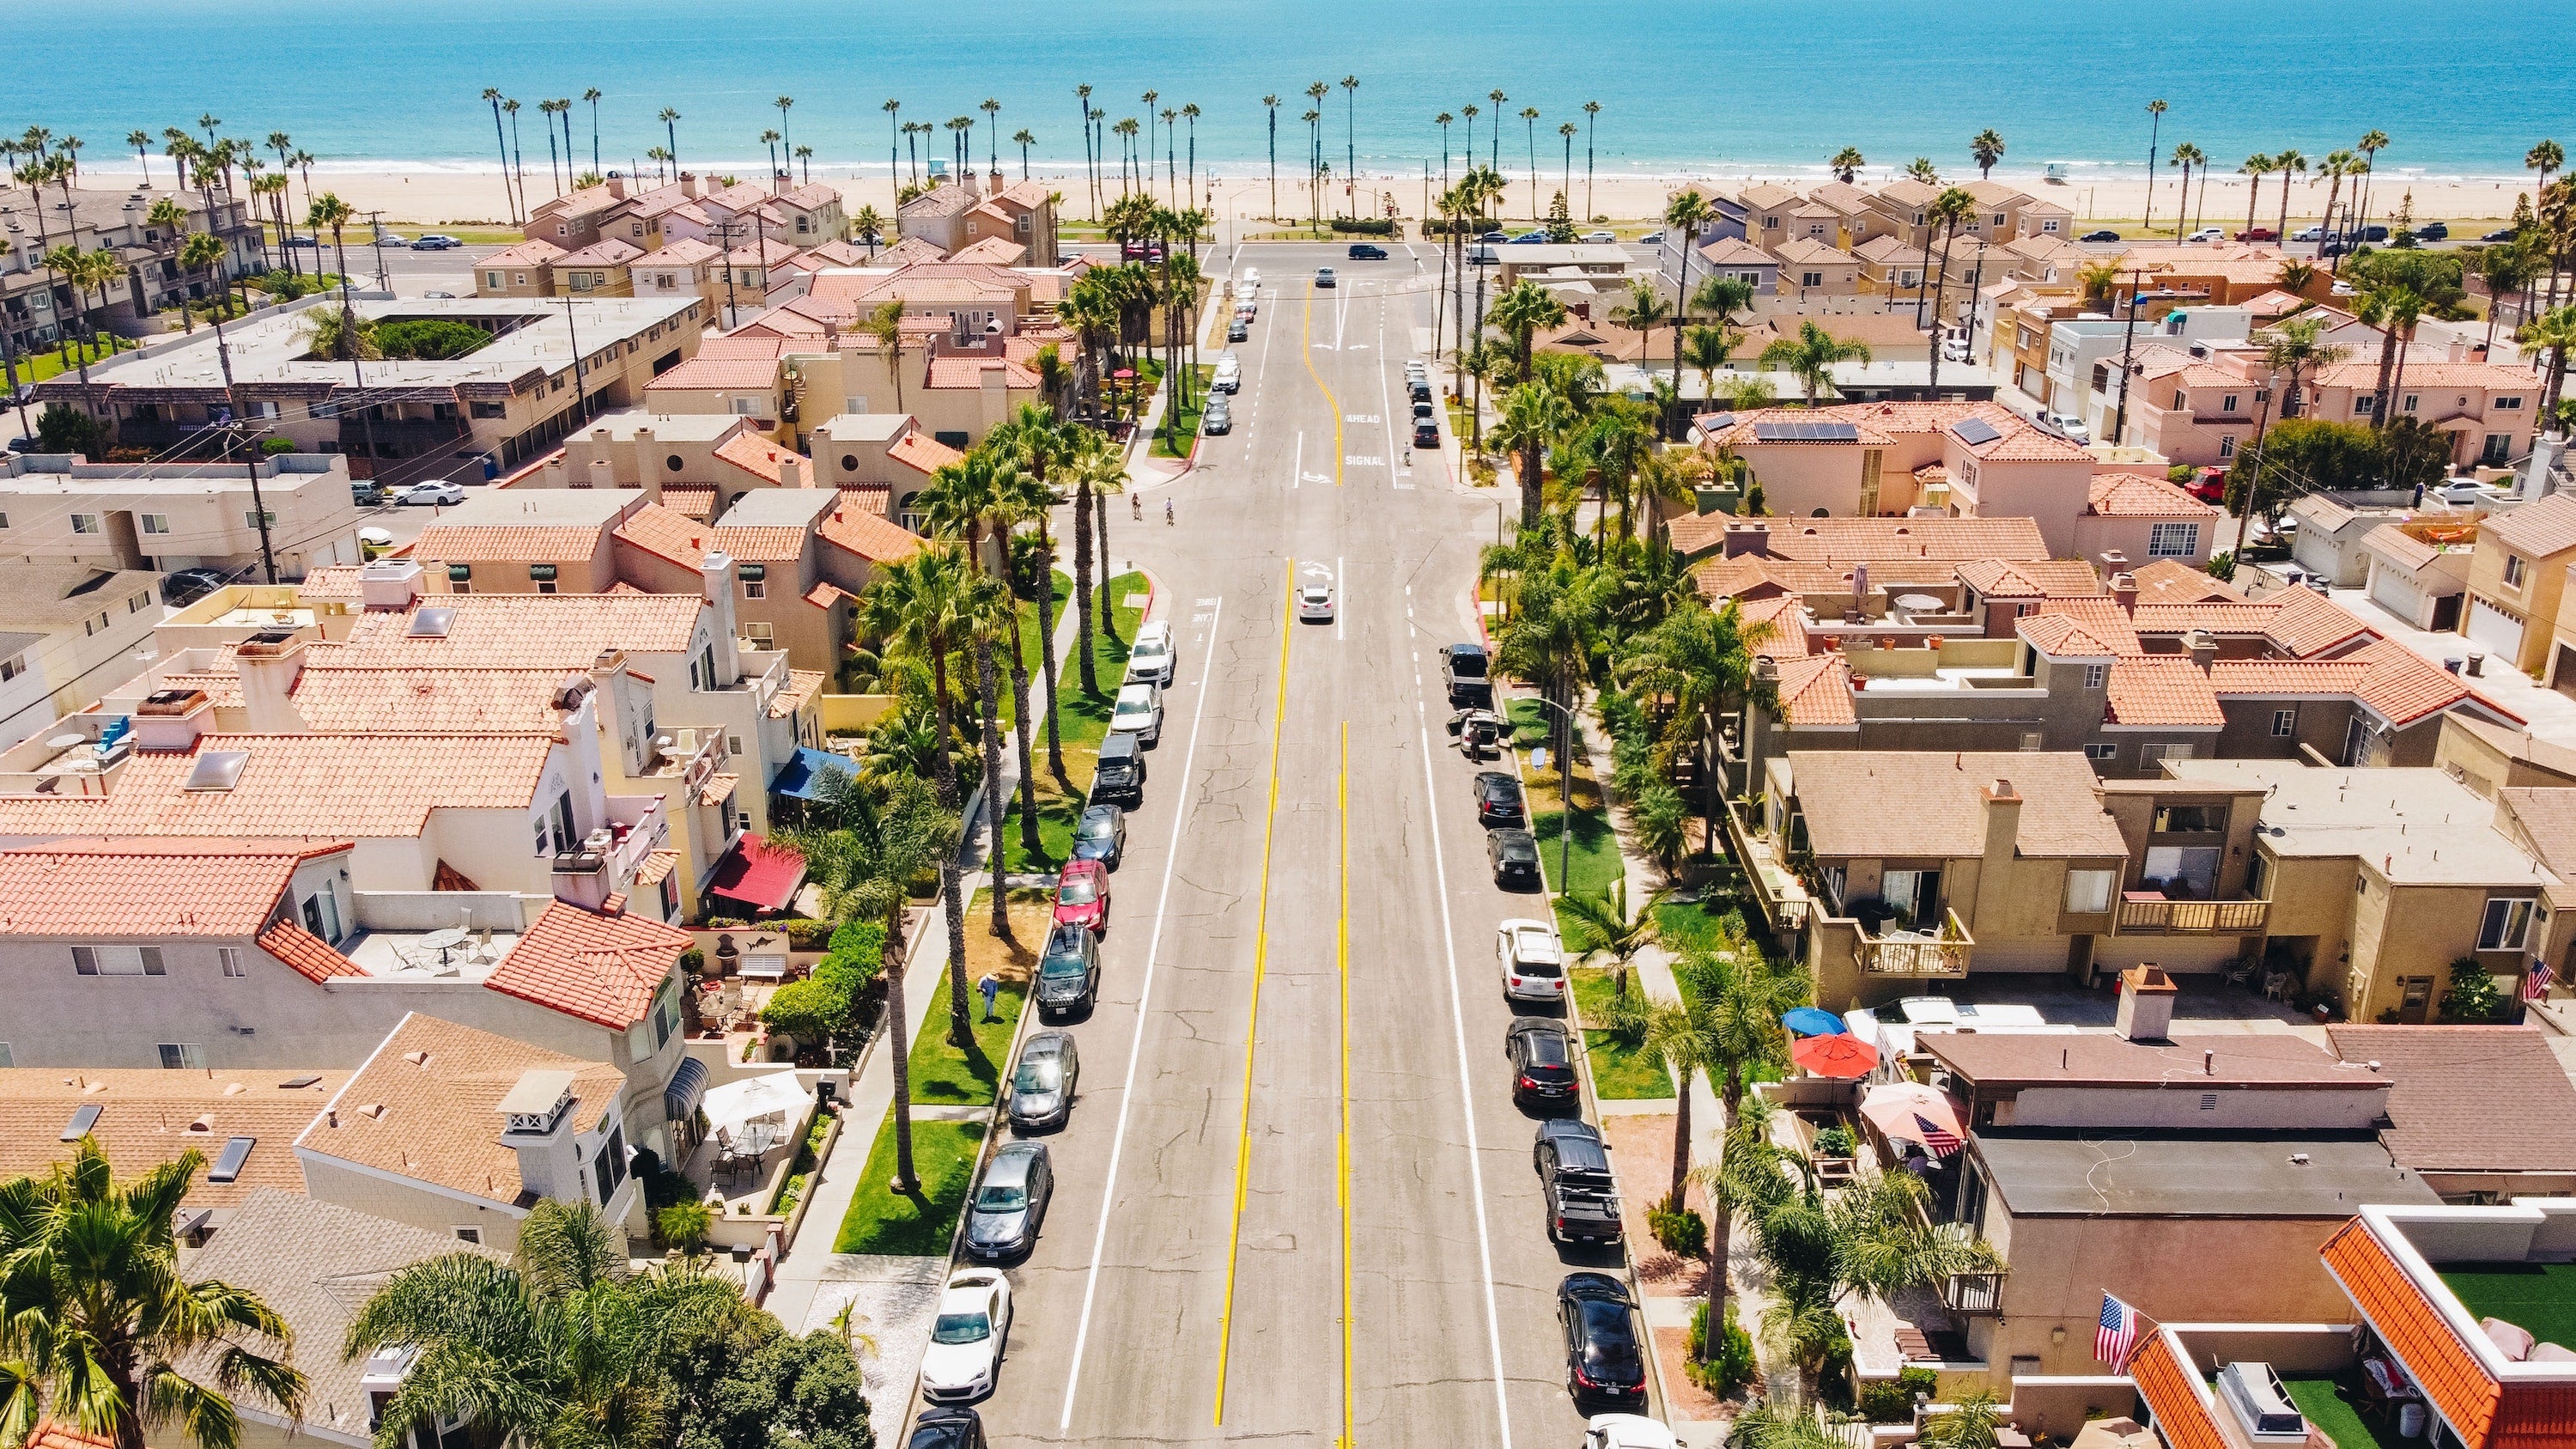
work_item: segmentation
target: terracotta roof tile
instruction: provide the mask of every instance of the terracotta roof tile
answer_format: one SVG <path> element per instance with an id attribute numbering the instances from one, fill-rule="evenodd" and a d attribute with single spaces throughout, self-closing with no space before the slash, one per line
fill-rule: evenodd
<path id="1" fill-rule="evenodd" d="M 2208 678 L 2191 661 L 2146 657 L 2116 659 L 2108 675 L 2107 722 L 2136 726 L 2221 727 L 2227 722 Z"/>
<path id="2" fill-rule="evenodd" d="M 631 265 L 638 268 L 661 266 L 696 268 L 719 256 L 718 250 L 711 244 L 695 238 L 682 237 L 669 242 L 662 247 L 636 258 Z"/>
<path id="3" fill-rule="evenodd" d="M 2465 682 L 2395 642 L 2381 641 L 2335 659 L 2223 659 L 2213 662 L 2210 682 L 2220 696 L 2279 697 L 2349 697 L 2366 705 L 2393 724 L 2404 725 L 2471 699 L 2518 724 L 2522 718 L 2471 689 Z"/>
<path id="4" fill-rule="evenodd" d="M 1753 555 L 1740 555 L 1735 557 L 1713 556 L 1693 565 L 1690 572 L 1701 595 L 1711 600 L 1738 599 L 1780 592 L 1783 587 L 1773 576 L 1769 560 Z"/>
<path id="5" fill-rule="evenodd" d="M 677 850 L 663 849 L 649 852 L 634 876 L 634 884 L 638 889 L 659 884 L 676 869 L 682 858 Z"/>
<path id="6" fill-rule="evenodd" d="M 2028 560 L 1974 559 L 1958 564 L 1957 577 L 1985 597 L 2005 599 L 2090 596 L 2103 593 L 2099 577 L 2091 565 L 2079 560 Z"/>
<path id="7" fill-rule="evenodd" d="M 450 609 L 448 629 L 444 637 L 418 637 L 409 633 L 415 611 L 374 611 L 358 616 L 336 662 L 345 665 L 408 665 L 460 667 L 587 669 L 602 649 L 671 653 L 687 652 L 706 604 L 697 593 L 626 595 L 600 594 L 481 594 L 432 596 L 423 606 Z"/>
<path id="8" fill-rule="evenodd" d="M 2404 382 L 2411 388 L 2462 390 L 2471 392 L 2536 393 L 2541 385 L 2530 372 L 2512 364 L 2419 362 L 2410 360 L 2405 367 Z M 2321 370 L 2312 385 L 2369 391 L 2377 387 L 2376 347 L 2370 361 L 2347 361 Z"/>
<path id="9" fill-rule="evenodd" d="M 615 531 L 616 540 L 694 570 L 701 566 L 716 529 L 675 509 L 663 505 L 647 504 L 628 517 Z"/>
<path id="10" fill-rule="evenodd" d="M 316 982 L 335 978 L 364 977 L 366 972 L 326 942 L 289 920 L 279 920 L 271 925 L 256 938 L 258 944 L 276 958 Z"/>
<path id="11" fill-rule="evenodd" d="M 115 790 L 105 796 L 67 798 L 22 796 L 0 799 L 0 836 L 135 836 L 322 838 L 418 837 L 436 809 L 523 809 L 531 803 L 554 741 L 540 736 L 452 735 L 211 735 L 191 751 L 138 751 L 123 768 Z M 237 784 L 229 790 L 188 790 L 184 787 L 202 751 L 237 750 L 248 755 Z"/>
<path id="12" fill-rule="evenodd" d="M 549 265 L 556 259 L 566 255 L 565 249 L 542 238 L 526 240 L 484 258 L 473 264 L 479 268 L 494 268 L 537 267 Z"/>
<path id="13" fill-rule="evenodd" d="M 1857 725 L 1858 719 L 1847 661 L 1839 653 L 1783 659 L 1778 664 L 1778 689 L 1783 718 L 1794 726 L 1821 727 Z"/>
<path id="14" fill-rule="evenodd" d="M 697 356 L 685 361 L 654 379 L 647 386 L 648 393 L 695 390 L 754 391 L 774 388 L 779 377 L 775 359 L 737 358 Z"/>
<path id="15" fill-rule="evenodd" d="M 626 1080 L 616 1068 L 415 1013 L 403 1019 L 332 1100 L 332 1114 L 315 1118 L 294 1141 L 297 1148 L 503 1204 L 520 1204 L 524 1190 L 517 1151 L 501 1143 L 497 1107 L 529 1070 L 570 1070 L 577 1102 L 571 1116 L 577 1131 L 591 1132 L 614 1106 Z"/>
<path id="16" fill-rule="evenodd" d="M 2484 1446 L 2501 1397 L 2501 1388 L 2414 1280 L 2361 1218 L 2354 1218 L 2327 1240 L 2321 1255 L 2326 1267 L 2417 1385 L 2470 1445 Z"/>
<path id="17" fill-rule="evenodd" d="M 2305 588 L 2290 590 L 2264 633 L 2275 646 L 2296 657 L 2310 657 L 2360 638 L 2378 636 L 2366 623 L 2324 595 Z"/>
<path id="18" fill-rule="evenodd" d="M 808 532 L 804 527 L 780 525 L 719 525 L 709 530 L 715 544 L 738 562 L 792 562 L 803 558 Z"/>
<path id="19" fill-rule="evenodd" d="M 185 1199 L 193 1207 L 229 1207 L 263 1187 L 303 1194 L 306 1182 L 291 1144 L 350 1074 L 344 1069 L 312 1072 L 284 1067 L 232 1068 L 185 1072 L 153 1068 L 67 1070 L 29 1067 L 0 1070 L 0 1180 L 43 1173 L 69 1151 L 58 1139 L 74 1110 L 88 1104 L 102 1108 L 91 1130 L 121 1176 L 173 1161 L 192 1146 L 213 1160 L 232 1136 L 258 1138 L 233 1183 L 213 1183 L 200 1171 Z M 313 1085 L 286 1089 L 281 1082 L 311 1075 Z"/>
<path id="20" fill-rule="evenodd" d="M 306 667 L 290 694 L 297 712 L 313 732 L 325 734 L 393 733 L 408 734 L 485 733 L 558 734 L 562 717 L 553 704 L 568 675 L 565 669 Z"/>
<path id="21" fill-rule="evenodd" d="M 645 253 L 622 239 L 606 238 L 554 260 L 552 265 L 560 267 L 603 267 L 624 266 Z"/>
<path id="22" fill-rule="evenodd" d="M 1834 518 L 1770 520 L 1767 551 L 1772 557 L 1844 562 L 1919 558 L 1960 562 L 1977 558 L 2044 560 L 2053 556 L 2035 521 L 2025 517 L 1922 519 Z"/>
<path id="23" fill-rule="evenodd" d="M 814 585 L 804 596 L 806 602 L 819 608 L 828 608 L 845 598 L 855 597 L 827 580 Z"/>
<path id="24" fill-rule="evenodd" d="M 705 777 L 697 793 L 697 803 L 704 805 L 718 805 L 732 797 L 737 792 L 740 776 L 734 773 L 718 772 Z"/>
<path id="25" fill-rule="evenodd" d="M 2044 598 L 2036 612 L 2014 621 L 2018 635 L 2045 653 L 2062 657 L 2137 656 L 2145 653 L 2123 610 L 2109 597 Z"/>
<path id="26" fill-rule="evenodd" d="M 745 328 L 705 339 L 697 355 L 701 359 L 762 359 L 773 360 L 783 355 L 790 346 L 789 340 L 773 332 L 752 330 L 748 323 Z"/>
<path id="27" fill-rule="evenodd" d="M 2168 482 L 2133 473 L 2117 472 L 2096 476 L 2088 490 L 2088 511 L 2095 516 L 2212 519 L 2218 511 Z"/>
<path id="28" fill-rule="evenodd" d="M 2192 603 L 2208 601 L 2242 601 L 2242 595 L 2199 569 L 2174 559 L 2155 560 L 2131 571 L 2139 586 L 2141 603 Z"/>
<path id="29" fill-rule="evenodd" d="M 919 536 L 880 516 L 855 507 L 844 505 L 836 508 L 817 524 L 816 534 L 823 540 L 873 563 L 890 562 L 909 557 L 923 545 Z"/>
<path id="30" fill-rule="evenodd" d="M 827 676 L 821 671 L 807 671 L 790 669 L 789 682 L 774 695 L 767 710 L 770 718 L 784 718 L 794 713 L 821 690 Z"/>
<path id="31" fill-rule="evenodd" d="M 704 521 L 712 517 L 717 490 L 711 485 L 666 484 L 661 487 L 661 505 L 696 520 Z"/>
<path id="32" fill-rule="evenodd" d="M 161 838 L 64 841 L 40 847 L 0 852 L 0 932 L 13 936 L 94 935 L 118 936 L 243 937 L 255 935 L 273 913 L 297 866 L 306 859 L 349 849 L 349 842 Z"/>
<path id="33" fill-rule="evenodd" d="M 1751 601 L 1734 601 L 1740 630 L 1747 639 L 1752 653 L 1777 660 L 1797 658 L 1814 652 L 1813 643 L 1805 628 L 1803 603 L 1795 596 L 1783 594 Z"/>
<path id="34" fill-rule="evenodd" d="M 871 265 L 878 267 L 914 265 L 939 261 L 945 254 L 933 243 L 922 237 L 902 237 L 892 245 L 881 249 Z"/>
<path id="35" fill-rule="evenodd" d="M 595 527 L 510 525 L 434 524 L 422 532 L 410 555 L 428 564 L 452 562 L 503 562 L 566 561 L 590 558 L 596 548 L 600 531 Z"/>
<path id="36" fill-rule="evenodd" d="M 1004 266 L 1016 266 L 1025 260 L 1028 254 L 1027 246 L 1006 237 L 996 236 L 981 239 L 958 249 L 950 258 L 957 261 L 982 262 Z"/>
<path id="37" fill-rule="evenodd" d="M 1007 389 L 1030 390 L 1036 388 L 1036 376 L 1025 367 L 1006 359 L 985 359 L 966 357 L 942 356 L 931 360 L 926 386 L 940 389 L 974 389 L 983 387 L 987 372 L 999 371 Z"/>
<path id="38" fill-rule="evenodd" d="M 484 982 L 490 989 L 619 1031 L 642 1019 L 693 937 L 642 915 L 601 915 L 559 900 L 552 901 Z"/>

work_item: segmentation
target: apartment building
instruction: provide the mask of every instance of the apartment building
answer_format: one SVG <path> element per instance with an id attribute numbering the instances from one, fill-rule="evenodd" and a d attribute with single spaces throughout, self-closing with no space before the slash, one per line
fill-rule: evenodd
<path id="1" fill-rule="evenodd" d="M 562 254 L 548 263 L 553 281 L 548 295 L 583 297 L 627 297 L 635 294 L 630 273 L 631 264 L 646 254 L 643 249 L 617 237 L 605 237 L 578 250 Z"/>
<path id="2" fill-rule="evenodd" d="M 2554 494 L 2513 509 L 2486 514 L 2478 520 L 2475 547 L 2469 560 L 2462 630 L 2471 641 L 2492 652 L 2495 664 L 2531 674 L 2554 686 L 2564 657 L 2557 642 L 2570 564 L 2576 564 L 2576 495 Z"/>
<path id="3" fill-rule="evenodd" d="M 357 532 L 362 518 L 353 500 L 346 458 L 317 454 L 286 454 L 226 462 L 92 463 L 71 455 L 0 454 L 0 549 L 30 559 L 61 559 L 93 568 L 157 571 L 206 566 L 257 578 L 273 566 L 279 578 L 299 578 L 313 568 L 361 563 Z"/>
<path id="4" fill-rule="evenodd" d="M 1832 244 L 1830 230 L 1824 239 L 1799 235 L 1774 248 L 1773 254 L 1778 261 L 1777 290 L 1781 298 L 1804 302 L 1854 298 L 1860 293 L 1860 260 Z M 1811 224 L 1826 227 L 1828 222 L 1819 220 Z"/>
<path id="5" fill-rule="evenodd" d="M 67 200 L 59 188 L 37 191 L 0 184 L 0 342 L 19 357 L 59 341 L 81 327 L 85 309 L 91 326 L 135 337 L 158 328 L 142 319 L 189 299 L 205 298 L 210 284 L 203 272 L 182 272 L 175 255 L 184 233 L 211 233 L 226 242 L 225 257 L 215 270 L 226 279 L 262 270 L 268 256 L 262 234 L 246 200 L 221 189 L 213 193 L 211 214 L 205 193 L 139 187 L 125 190 L 73 189 Z M 45 252 L 63 245 L 114 252 L 124 269 L 107 287 L 105 299 L 79 297 L 40 263 Z M 179 229 L 166 229 L 149 219 L 153 209 L 166 199 L 186 213 Z"/>
<path id="6" fill-rule="evenodd" d="M 613 532 L 619 576 L 648 592 L 696 586 L 710 554 L 731 558 L 738 625 L 747 648 L 784 650 L 793 668 L 827 677 L 836 676 L 855 637 L 852 606 L 878 566 L 910 556 L 922 542 L 835 489 L 777 488 L 743 494 L 712 526 L 665 508 L 649 506 L 624 519 Z"/>
<path id="7" fill-rule="evenodd" d="M 1057 218 L 1049 187 L 1037 182 L 1006 183 L 996 170 L 979 183 L 971 173 L 960 181 L 934 186 L 898 208 L 898 225 L 904 239 L 921 239 L 948 256 L 978 242 L 997 238 L 1025 247 L 1028 265 L 1054 268 L 1060 260 L 1056 234 Z"/>
<path id="8" fill-rule="evenodd" d="M 572 252 L 541 237 L 532 237 L 476 262 L 478 298 L 556 296 L 555 263 Z"/>
<path id="9" fill-rule="evenodd" d="M 65 560 L 21 559 L 0 572 L 0 746 L 12 746 L 61 719 L 85 709 L 144 669 L 162 611 L 158 596 L 159 579 L 152 572 L 98 568 Z"/>
<path id="10" fill-rule="evenodd" d="M 432 594 L 593 594 L 606 592 L 620 581 L 610 540 L 614 528 L 651 502 L 642 488 L 583 489 L 520 486 L 473 495 L 423 530 L 407 554 L 421 566 L 423 587 Z"/>

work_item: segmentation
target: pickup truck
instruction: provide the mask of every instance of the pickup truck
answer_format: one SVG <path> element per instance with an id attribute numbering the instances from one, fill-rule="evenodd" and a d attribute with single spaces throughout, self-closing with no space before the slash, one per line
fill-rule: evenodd
<path id="1" fill-rule="evenodd" d="M 1533 1151 L 1535 1169 L 1541 1177 L 1550 1242 L 1619 1243 L 1623 1237 L 1620 1199 L 1601 1136 L 1595 1128 L 1577 1118 L 1543 1120 L 1539 1127 Z"/>

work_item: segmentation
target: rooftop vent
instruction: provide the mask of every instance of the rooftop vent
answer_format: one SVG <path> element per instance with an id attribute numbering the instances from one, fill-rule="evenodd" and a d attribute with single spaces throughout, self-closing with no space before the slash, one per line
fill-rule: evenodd
<path id="1" fill-rule="evenodd" d="M 197 689 L 165 689 L 156 691 L 147 696 L 134 712 L 138 715 L 153 717 L 182 717 L 207 699 L 205 692 Z"/>
<path id="2" fill-rule="evenodd" d="M 318 1074 L 305 1074 L 290 1078 L 278 1084 L 281 1089 L 298 1089 L 316 1085 L 322 1080 Z"/>
<path id="3" fill-rule="evenodd" d="M 216 750 L 203 753 L 198 759 L 183 788 L 192 792 L 228 792 L 236 787 L 249 757 L 249 752 L 237 750 Z"/>

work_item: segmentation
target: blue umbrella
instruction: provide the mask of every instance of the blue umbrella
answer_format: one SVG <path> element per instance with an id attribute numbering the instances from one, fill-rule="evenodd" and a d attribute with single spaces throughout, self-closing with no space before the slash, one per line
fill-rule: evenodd
<path id="1" fill-rule="evenodd" d="M 1781 1019 L 1783 1025 L 1791 1032 L 1806 1036 L 1847 1035 L 1847 1027 L 1841 1019 L 1831 1012 L 1812 1007 L 1800 1007 L 1785 1013 Z"/>

